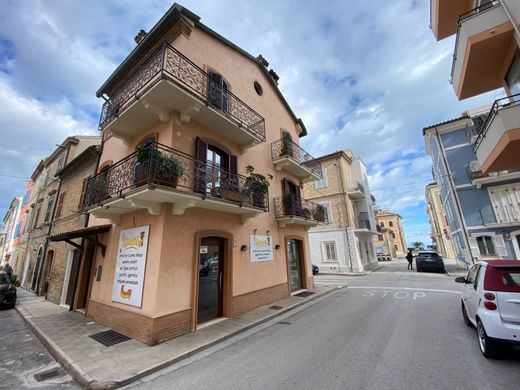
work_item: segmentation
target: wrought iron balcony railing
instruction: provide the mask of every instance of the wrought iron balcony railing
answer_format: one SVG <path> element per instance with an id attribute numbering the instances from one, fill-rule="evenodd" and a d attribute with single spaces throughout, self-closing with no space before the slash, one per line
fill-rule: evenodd
<path id="1" fill-rule="evenodd" d="M 103 106 L 100 118 L 99 126 L 102 130 L 108 123 L 118 116 L 121 110 L 130 102 L 135 100 L 157 83 L 165 79 L 170 80 L 201 100 L 207 105 L 217 109 L 238 125 L 261 140 L 265 142 L 265 119 L 236 96 L 221 85 L 218 81 L 213 79 L 202 69 L 174 48 L 167 43 L 163 43 L 140 67 L 133 72 Z"/>
<path id="2" fill-rule="evenodd" d="M 500 2 L 496 0 L 492 0 L 476 7 L 475 8 L 460 15 L 459 16 L 457 24 L 457 28 L 455 46 L 452 63 L 451 73 L 450 78 L 450 82 L 454 81 L 453 80 L 455 70 L 455 66 L 457 59 L 457 51 L 459 43 L 460 31 L 461 26 L 462 22 L 480 13 L 500 5 Z"/>
<path id="3" fill-rule="evenodd" d="M 285 194 L 282 196 L 274 198 L 274 209 L 276 218 L 291 217 L 300 217 L 308 220 L 312 220 L 317 222 L 328 223 L 328 218 L 326 209 L 324 206 L 297 196 L 293 194 Z"/>
<path id="4" fill-rule="evenodd" d="M 486 135 L 491 123 L 500 110 L 512 106 L 516 106 L 520 104 L 520 94 L 516 94 L 495 100 L 487 117 L 484 123 L 481 127 L 478 135 L 474 145 L 474 151 L 476 151 L 482 142 Z"/>
<path id="5" fill-rule="evenodd" d="M 85 210 L 112 198 L 121 197 L 137 189 L 161 186 L 170 188 L 171 190 L 196 194 L 200 194 L 203 199 L 210 197 L 238 203 L 244 205 L 257 207 L 267 211 L 269 206 L 267 188 L 260 185 L 251 178 L 241 175 L 232 173 L 214 164 L 197 160 L 193 157 L 184 153 L 157 143 L 153 143 L 136 151 L 104 171 L 89 179 L 87 186 L 83 205 Z"/>
<path id="6" fill-rule="evenodd" d="M 275 160 L 282 157 L 289 157 L 294 159 L 301 165 L 305 167 L 315 174 L 321 177 L 321 163 L 312 156 L 292 140 L 288 138 L 281 138 L 271 143 L 271 151 L 272 159 Z"/>

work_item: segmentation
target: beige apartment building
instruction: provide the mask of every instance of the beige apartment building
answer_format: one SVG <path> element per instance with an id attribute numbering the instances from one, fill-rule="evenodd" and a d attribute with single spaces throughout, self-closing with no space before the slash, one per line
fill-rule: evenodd
<path id="1" fill-rule="evenodd" d="M 326 155 L 318 158 L 322 168 L 322 178 L 304 186 L 304 197 L 321 205 L 326 211 L 328 224 L 314 227 L 309 230 L 309 236 L 312 261 L 323 271 L 332 272 L 363 272 L 374 267 L 378 263 L 373 243 L 373 237 L 376 233 L 376 224 L 374 218 L 372 199 L 369 188 L 364 163 L 353 155 L 351 150 L 345 150 Z"/>
<path id="2" fill-rule="evenodd" d="M 426 185 L 425 197 L 427 205 L 426 209 L 431 227 L 431 238 L 435 243 L 437 252 L 442 255 L 441 256 L 454 259 L 456 257 L 450 233 L 445 211 L 440 194 L 440 186 L 435 182 Z"/>
<path id="3" fill-rule="evenodd" d="M 60 181 L 60 189 L 54 214 L 47 251 L 49 272 L 47 276 L 48 288 L 46 292 L 46 298 L 54 303 L 78 309 L 85 308 L 86 304 L 86 296 L 85 292 L 89 277 L 85 269 L 81 267 L 80 260 L 84 245 L 83 240 L 70 234 L 70 233 L 87 227 L 88 219 L 88 214 L 83 212 L 83 200 L 88 179 L 94 175 L 100 148 L 99 144 L 90 145 L 66 164 L 57 174 Z M 97 143 L 101 143 L 101 137 L 96 138 Z M 87 236 L 86 240 L 93 239 Z"/>
<path id="4" fill-rule="evenodd" d="M 307 230 L 326 221 L 325 209 L 301 196 L 302 184 L 321 178 L 321 165 L 299 146 L 299 138 L 308 134 L 303 122 L 295 115 L 278 88 L 278 77 L 262 56 L 254 57 L 200 22 L 200 17 L 176 3 L 148 33 L 142 31 L 135 37 L 137 45 L 96 93 L 105 100 L 100 120 L 103 140 L 97 175 L 88 180 L 82 207 L 90 213 L 89 227 L 68 233 L 68 237 L 90 237 L 85 246 L 81 262 L 89 277 L 86 292 L 86 315 L 128 336 L 153 344 L 196 330 L 200 325 L 238 314 L 314 287 Z"/>
<path id="5" fill-rule="evenodd" d="M 471 167 L 472 172 L 483 177 L 495 172 L 520 169 L 520 82 L 520 2 L 516 0 L 431 0 L 431 27 L 437 41 L 456 34 L 451 75 L 451 81 L 457 97 L 461 100 L 498 89 L 503 89 L 505 97 L 496 100 L 487 114 L 482 117 L 475 129 L 475 136 L 472 141 L 477 159 Z"/>
<path id="6" fill-rule="evenodd" d="M 378 260 L 382 261 L 386 261 L 396 259 L 397 257 L 395 245 L 394 234 L 392 230 L 388 228 L 383 228 L 377 223 L 377 235 L 374 236 L 374 245 L 376 252 Z M 374 216 L 380 211 L 377 209 L 374 210 Z"/>
<path id="7" fill-rule="evenodd" d="M 402 223 L 402 217 L 398 214 L 392 212 L 388 210 L 378 212 L 375 216 L 377 224 L 383 229 L 387 229 L 394 242 L 395 256 L 399 257 L 403 257 L 407 252 L 407 248 L 405 239 L 405 235 Z"/>

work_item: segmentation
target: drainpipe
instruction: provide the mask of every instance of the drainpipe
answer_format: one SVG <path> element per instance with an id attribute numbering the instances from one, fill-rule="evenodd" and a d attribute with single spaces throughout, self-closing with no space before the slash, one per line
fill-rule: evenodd
<path id="1" fill-rule="evenodd" d="M 446 168 L 447 178 L 450 188 L 454 196 L 452 197 L 455 199 L 455 203 L 461 224 L 463 235 L 470 258 L 470 259 L 473 264 L 473 254 L 471 250 L 471 246 L 469 244 L 469 239 L 466 226 L 464 220 L 462 211 L 458 197 L 454 185 L 445 153 L 444 148 L 440 145 L 438 128 L 435 125 L 435 129 L 437 140 L 438 146 L 442 156 L 445 168 Z M 467 262 L 466 264 L 466 269 L 469 269 Z"/>
<path id="2" fill-rule="evenodd" d="M 344 204 L 347 222 L 346 227 L 346 234 L 347 238 L 346 242 L 347 246 L 349 261 L 349 267 L 351 274 L 353 271 L 351 252 L 351 249 L 349 243 L 348 231 L 349 221 L 349 217 L 348 206 L 347 202 L 348 196 L 345 190 L 343 176 L 343 174 L 339 158 L 337 156 L 336 161 L 339 171 L 340 181 L 341 179 L 342 196 L 344 200 Z"/>

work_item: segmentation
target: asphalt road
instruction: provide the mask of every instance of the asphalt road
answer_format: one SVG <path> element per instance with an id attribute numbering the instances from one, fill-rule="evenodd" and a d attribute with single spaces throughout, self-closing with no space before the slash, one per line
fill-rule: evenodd
<path id="1" fill-rule="evenodd" d="M 59 365 L 47 352 L 44 347 L 28 328 L 23 319 L 14 309 L 1 309 L 0 314 L 0 389 L 57 389 L 80 389 L 79 385 L 61 369 Z M 43 373 L 43 377 L 37 375 Z"/>
<path id="2" fill-rule="evenodd" d="M 460 287 L 448 275 L 423 273 L 407 270 L 405 262 L 392 262 L 370 275 L 348 278 L 348 287 L 343 287 L 334 294 L 319 300 L 297 312 L 291 313 L 245 335 L 240 336 L 177 365 L 166 369 L 132 386 L 144 389 L 293 389 L 497 389 L 520 389 L 520 351 L 510 351 L 503 360 L 487 360 L 479 352 L 475 330 L 465 326 L 460 313 Z M 324 275 L 317 278 L 320 283 L 331 277 Z"/>

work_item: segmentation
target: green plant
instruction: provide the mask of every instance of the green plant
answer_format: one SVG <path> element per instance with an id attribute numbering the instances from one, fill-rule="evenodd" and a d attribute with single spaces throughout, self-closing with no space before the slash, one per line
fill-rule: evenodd
<path id="1" fill-rule="evenodd" d="M 106 173 L 99 175 L 93 179 L 92 180 L 90 184 L 90 188 L 92 193 L 94 194 L 96 198 L 105 197 L 108 193 L 108 182 L 106 177 Z"/>
<path id="2" fill-rule="evenodd" d="M 181 161 L 176 157 L 172 155 L 168 156 L 158 152 L 159 154 L 158 163 L 158 167 L 162 177 L 165 178 L 172 178 L 176 179 L 184 175 L 185 169 Z"/>
<path id="3" fill-rule="evenodd" d="M 249 165 L 245 168 L 248 175 L 244 183 L 244 188 L 243 192 L 252 200 L 254 204 L 261 207 L 265 207 L 265 195 L 267 194 L 269 185 L 270 185 L 269 180 L 272 180 L 273 176 L 269 174 L 266 176 L 254 172 L 254 166 Z"/>

